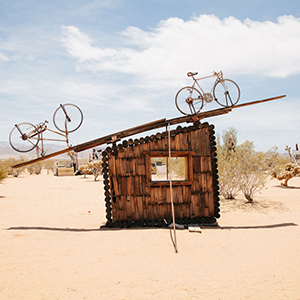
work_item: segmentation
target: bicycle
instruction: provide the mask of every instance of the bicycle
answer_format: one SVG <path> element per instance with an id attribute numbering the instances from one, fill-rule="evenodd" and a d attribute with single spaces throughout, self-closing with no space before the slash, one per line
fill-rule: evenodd
<path id="1" fill-rule="evenodd" d="M 224 107 L 231 107 L 235 105 L 238 101 L 240 97 L 240 90 L 237 84 L 233 81 L 229 79 L 223 79 L 223 72 L 221 71 L 218 73 L 214 71 L 212 75 L 207 76 L 196 79 L 195 77 L 199 72 L 188 72 L 187 76 L 192 78 L 194 82 L 192 86 L 182 87 L 177 93 L 175 99 L 175 103 L 177 108 L 182 114 L 187 115 L 198 114 L 203 107 L 205 103 L 209 103 L 214 100 L 220 105 Z M 212 77 L 216 77 L 213 87 L 209 93 L 205 93 L 198 82 L 199 81 Z M 199 89 L 195 88 L 196 84 Z"/>
<path id="2" fill-rule="evenodd" d="M 46 120 L 36 125 L 29 123 L 23 122 L 25 123 L 16 124 L 10 133 L 9 138 L 9 143 L 13 149 L 19 152 L 28 152 L 37 147 L 37 152 L 41 151 L 41 156 L 45 155 L 44 148 L 44 140 L 53 141 L 66 142 L 69 148 L 69 140 L 68 135 L 73 132 L 77 130 L 81 125 L 83 121 L 83 114 L 80 108 L 73 104 L 61 104 L 55 111 L 53 115 L 53 125 L 61 132 L 58 132 L 48 128 L 48 121 Z M 43 134 L 46 130 L 59 135 L 65 138 L 63 139 L 54 139 L 44 138 Z M 41 141 L 41 148 L 37 146 Z"/>

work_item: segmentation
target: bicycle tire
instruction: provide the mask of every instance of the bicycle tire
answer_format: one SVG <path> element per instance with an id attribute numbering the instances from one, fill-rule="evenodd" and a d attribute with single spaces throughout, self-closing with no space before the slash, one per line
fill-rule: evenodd
<path id="1" fill-rule="evenodd" d="M 201 94 L 198 90 L 193 87 L 188 86 L 180 89 L 177 93 L 175 97 L 175 103 L 177 108 L 182 114 L 187 115 L 191 115 L 199 113 L 203 106 L 203 98 Z"/>
<path id="2" fill-rule="evenodd" d="M 83 114 L 80 108 L 77 106 L 73 104 L 67 103 L 69 104 L 64 104 L 57 108 L 53 115 L 53 123 L 56 128 L 60 131 L 66 133 L 70 133 L 76 131 L 81 125 L 83 121 Z M 65 114 L 64 110 L 66 111 L 68 116 L 71 120 L 67 120 L 66 114 Z"/>
<path id="3" fill-rule="evenodd" d="M 36 126 L 30 123 L 19 123 L 21 124 L 16 124 L 14 128 L 11 131 L 9 137 L 9 142 L 12 148 L 17 151 L 23 153 L 28 152 L 34 149 L 38 144 L 40 140 L 40 134 L 37 130 Z M 33 135 L 34 133 L 34 137 L 30 138 L 30 135 Z"/>
<path id="4" fill-rule="evenodd" d="M 220 105 L 224 107 L 231 107 L 235 105 L 239 101 L 240 97 L 240 90 L 237 84 L 233 81 L 229 79 L 223 79 L 225 80 L 218 81 L 214 86 L 213 91 L 213 95 L 216 102 Z"/>

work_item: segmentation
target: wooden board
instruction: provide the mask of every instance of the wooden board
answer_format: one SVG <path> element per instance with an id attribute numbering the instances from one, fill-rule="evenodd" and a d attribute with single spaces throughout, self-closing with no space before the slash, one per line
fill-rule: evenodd
<path id="1" fill-rule="evenodd" d="M 199 225 L 197 224 L 189 224 L 188 227 L 189 232 L 194 232 L 201 233 L 202 231 Z"/>

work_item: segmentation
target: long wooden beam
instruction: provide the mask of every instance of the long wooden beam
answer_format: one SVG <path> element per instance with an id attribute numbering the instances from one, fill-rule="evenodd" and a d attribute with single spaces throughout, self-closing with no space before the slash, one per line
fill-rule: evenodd
<path id="1" fill-rule="evenodd" d="M 147 131 L 163 127 L 166 127 L 168 124 L 173 125 L 188 122 L 186 123 L 193 122 L 207 118 L 225 114 L 229 113 L 232 109 L 247 106 L 261 103 L 274 100 L 279 99 L 286 97 L 285 95 L 259 100 L 237 105 L 232 107 L 216 109 L 210 111 L 202 112 L 196 115 L 191 116 L 191 115 L 180 117 L 175 118 L 167 120 L 165 118 L 141 125 L 125 130 L 115 133 L 87 142 L 58 151 L 35 159 L 18 164 L 13 166 L 13 168 L 18 168 L 60 155 L 71 151 L 80 152 L 86 150 L 105 144 L 111 143 L 119 140 L 123 138 L 141 133 Z"/>
<path id="2" fill-rule="evenodd" d="M 251 105 L 258 104 L 274 100 L 280 99 L 286 97 L 286 95 L 280 95 L 282 96 L 278 96 L 274 97 L 261 100 L 254 101 L 246 103 L 236 105 L 232 107 L 233 109 L 247 106 Z"/>

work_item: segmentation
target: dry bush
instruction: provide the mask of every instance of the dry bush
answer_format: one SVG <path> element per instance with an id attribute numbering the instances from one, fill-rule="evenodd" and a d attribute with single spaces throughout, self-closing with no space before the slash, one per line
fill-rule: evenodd
<path id="1" fill-rule="evenodd" d="M 25 167 L 17 168 L 12 168 L 12 166 L 13 166 L 20 163 L 27 161 L 27 159 L 25 157 L 21 156 L 22 157 L 18 157 L 17 159 L 12 157 L 4 161 L 4 163 L 7 169 L 8 173 L 8 175 L 13 175 L 11 176 L 18 177 L 25 169 Z"/>
<path id="2" fill-rule="evenodd" d="M 219 182 L 220 194 L 226 199 L 235 199 L 236 196 L 239 190 L 239 181 L 238 174 L 236 166 L 237 166 L 237 157 L 234 152 L 233 154 L 229 156 L 227 155 L 227 151 L 222 151 L 222 149 L 218 149 L 218 166 Z"/>
<path id="3" fill-rule="evenodd" d="M 8 175 L 8 171 L 6 166 L 4 162 L 2 161 L 0 161 L 0 183 L 6 178 L 7 178 Z"/>
<path id="4" fill-rule="evenodd" d="M 49 174 L 49 171 L 53 171 L 54 170 L 54 166 L 55 160 L 51 159 L 46 159 L 48 160 L 44 160 L 43 163 L 43 169 L 44 167 L 47 171 L 47 174 Z"/>
<path id="5" fill-rule="evenodd" d="M 86 175 L 90 173 L 90 170 L 88 165 L 86 164 L 87 165 L 83 165 L 79 166 L 79 170 L 82 171 L 83 175 L 84 173 L 84 178 L 86 178 Z"/>
<path id="6" fill-rule="evenodd" d="M 30 175 L 34 174 L 38 175 L 42 173 L 41 172 L 43 166 L 41 162 L 36 162 L 38 163 L 34 163 L 27 166 L 27 171 L 28 171 Z"/>
<path id="7" fill-rule="evenodd" d="M 102 161 L 98 160 L 96 161 L 90 162 L 87 164 L 89 168 L 89 169 L 94 176 L 94 177 L 95 182 L 100 174 L 101 174 L 102 170 Z"/>
<path id="8" fill-rule="evenodd" d="M 289 162 L 291 163 L 286 163 L 281 170 L 277 170 L 272 173 L 272 177 L 283 182 L 279 183 L 283 186 L 287 187 L 288 185 L 288 181 L 294 177 L 300 177 L 300 166 L 299 166 L 295 163 L 293 163 Z"/>
<path id="9" fill-rule="evenodd" d="M 236 133 L 235 129 L 231 128 L 223 134 L 223 145 L 218 144 L 218 162 L 220 194 L 226 199 L 234 199 L 239 191 L 241 191 L 250 204 L 253 200 L 254 194 L 260 191 L 265 186 L 267 179 L 276 167 L 281 158 L 276 148 L 271 149 L 266 152 L 255 152 L 253 142 L 247 141 L 236 147 Z"/>
<path id="10" fill-rule="evenodd" d="M 279 155 L 275 149 L 268 150 L 267 152 L 255 152 L 253 142 L 246 141 L 246 142 L 239 146 L 237 150 L 238 156 L 239 183 L 240 189 L 249 203 L 253 202 L 253 198 L 254 194 L 258 192 L 265 186 L 267 179 L 273 171 L 273 169 L 276 165 L 276 160 Z"/>

